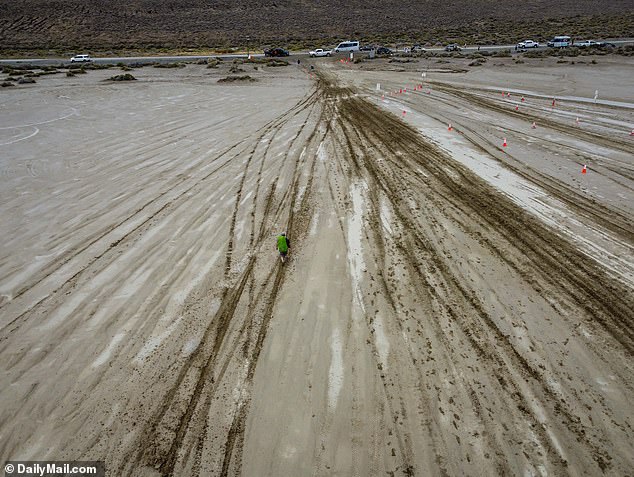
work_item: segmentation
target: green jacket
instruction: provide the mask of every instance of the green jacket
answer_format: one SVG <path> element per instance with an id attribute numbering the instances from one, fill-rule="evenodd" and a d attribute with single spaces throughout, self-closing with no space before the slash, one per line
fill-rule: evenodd
<path id="1" fill-rule="evenodd" d="M 277 247 L 280 252 L 284 253 L 288 251 L 288 246 L 287 239 L 285 236 L 281 235 L 277 237 Z"/>

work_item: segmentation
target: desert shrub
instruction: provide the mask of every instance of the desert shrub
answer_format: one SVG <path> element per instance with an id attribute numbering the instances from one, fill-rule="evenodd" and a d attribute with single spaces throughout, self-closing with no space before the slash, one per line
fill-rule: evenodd
<path id="1" fill-rule="evenodd" d="M 557 62 L 557 64 L 562 64 L 569 63 L 569 61 L 563 59 L 559 59 Z"/>
<path id="2" fill-rule="evenodd" d="M 206 59 L 199 59 L 194 63 L 197 65 L 206 65 L 208 62 L 208 60 Z"/>
<path id="3" fill-rule="evenodd" d="M 284 60 L 276 59 L 269 59 L 266 64 L 268 66 L 275 67 L 279 67 L 288 66 L 289 62 Z"/>
<path id="4" fill-rule="evenodd" d="M 506 50 L 501 50 L 497 51 L 492 54 L 493 57 L 511 57 L 511 50 L 509 49 L 504 49 Z"/>
<path id="5" fill-rule="evenodd" d="M 218 80 L 219 83 L 242 82 L 250 82 L 257 81 L 257 80 L 248 75 L 242 75 L 240 76 L 229 76 Z"/>
<path id="6" fill-rule="evenodd" d="M 517 59 L 513 61 L 516 63 L 514 64 L 524 64 L 525 62 L 525 61 L 521 59 Z"/>
<path id="7" fill-rule="evenodd" d="M 626 56 L 633 56 L 634 54 L 634 46 L 632 45 L 628 45 L 624 46 L 620 46 L 615 49 L 614 53 L 619 55 Z"/>
<path id="8" fill-rule="evenodd" d="M 476 59 L 467 65 L 470 66 L 475 67 L 483 65 L 485 62 L 486 64 L 486 59 L 484 58 L 478 58 Z"/>
<path id="9" fill-rule="evenodd" d="M 245 70 L 234 65 L 230 67 L 229 72 L 232 73 L 244 72 Z"/>
<path id="10" fill-rule="evenodd" d="M 9 76 L 4 80 L 7 81 L 17 81 L 18 78 L 17 78 L 13 76 Z"/>
<path id="11" fill-rule="evenodd" d="M 34 79 L 30 77 L 24 77 L 17 80 L 18 84 L 31 84 L 36 83 L 35 79 Z"/>
<path id="12" fill-rule="evenodd" d="M 68 72 L 67 70 L 66 76 L 69 77 L 74 77 L 75 75 L 75 73 L 74 72 L 69 70 Z"/>
<path id="13" fill-rule="evenodd" d="M 122 74 L 113 76 L 108 79 L 110 81 L 132 81 L 137 79 L 132 75 L 128 73 L 124 74 Z"/>
<path id="14" fill-rule="evenodd" d="M 523 54 L 525 58 L 541 58 L 546 57 L 548 53 L 545 51 L 541 51 L 535 50 L 533 51 L 528 51 Z"/>
<path id="15" fill-rule="evenodd" d="M 157 63 L 159 62 L 152 64 L 156 68 L 182 68 L 186 66 L 185 63 L 180 62 L 168 63 Z"/>
<path id="16" fill-rule="evenodd" d="M 410 58 L 396 57 L 391 57 L 388 62 L 391 63 L 410 63 L 414 61 L 414 60 Z"/>
<path id="17" fill-rule="evenodd" d="M 3 82 L 2 82 L 0 86 L 3 87 L 10 87 L 14 86 L 14 84 L 10 82 L 6 81 L 5 81 Z"/>
<path id="18" fill-rule="evenodd" d="M 207 64 L 207 68 L 217 68 L 219 63 L 217 59 L 213 59 L 215 60 L 209 60 Z"/>
<path id="19" fill-rule="evenodd" d="M 591 64 L 598 64 L 596 60 L 594 59 L 592 59 L 591 62 Z"/>

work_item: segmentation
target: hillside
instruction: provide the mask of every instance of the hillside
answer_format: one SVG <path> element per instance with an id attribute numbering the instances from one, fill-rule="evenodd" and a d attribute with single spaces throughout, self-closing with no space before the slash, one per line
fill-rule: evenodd
<path id="1" fill-rule="evenodd" d="M 454 41 L 474 43 L 513 42 L 526 34 L 541 39 L 560 33 L 594 37 L 613 37 L 634 36 L 634 8 L 631 0 L 613 0 L 609 2 L 598 2 L 591 0 L 566 0 L 555 2 L 544 0 L 526 0 L 520 9 L 514 1 L 480 0 L 473 1 L 459 0 L 389 0 L 381 2 L 319 0 L 315 1 L 299 0 L 227 0 L 215 1 L 193 0 L 113 0 L 106 2 L 95 0 L 5 0 L 0 15 L 0 44 L 3 51 L 38 49 L 83 49 L 94 50 L 214 48 L 245 47 L 249 36 L 250 46 L 255 48 L 274 43 L 297 49 L 311 45 L 317 41 L 332 42 L 350 37 L 387 43 L 416 41 L 427 43 Z"/>

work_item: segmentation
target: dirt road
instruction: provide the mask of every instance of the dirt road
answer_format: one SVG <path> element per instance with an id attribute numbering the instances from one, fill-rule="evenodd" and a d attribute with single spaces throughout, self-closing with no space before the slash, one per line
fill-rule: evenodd
<path id="1" fill-rule="evenodd" d="M 419 64 L 400 68 L 384 62 L 348 66 L 328 59 L 313 71 L 297 66 L 251 70 L 256 83 L 217 84 L 230 68 L 140 69 L 135 84 L 103 83 L 113 73 L 99 70 L 77 78 L 47 78 L 30 87 L 1 92 L 0 141 L 0 227 L 3 245 L 0 261 L 0 458 L 7 459 L 105 460 L 110 475 L 628 475 L 634 465 L 633 395 L 634 305 L 634 142 L 628 134 L 634 120 L 634 99 L 617 82 L 596 101 L 583 101 L 580 85 L 587 72 L 570 66 L 553 91 L 556 65 L 526 65 L 512 73 L 500 66 L 470 73 L 429 72 L 421 84 Z M 275 236 L 284 230 L 292 238 L 290 260 L 282 267 L 275 251 Z M 633 64 L 624 60 L 594 73 L 601 78 L 627 76 Z M 523 84 L 529 74 L 541 77 L 540 83 Z M 552 106 L 552 95 L 569 97 Z"/>

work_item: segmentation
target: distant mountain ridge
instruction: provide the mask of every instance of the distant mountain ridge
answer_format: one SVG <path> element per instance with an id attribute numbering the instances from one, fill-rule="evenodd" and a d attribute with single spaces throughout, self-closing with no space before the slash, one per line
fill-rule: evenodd
<path id="1" fill-rule="evenodd" d="M 39 49 L 80 48 L 84 49 L 169 48 L 200 48 L 244 46 L 248 43 L 256 49 L 267 43 L 303 48 L 307 43 L 328 42 L 349 38 L 378 42 L 417 42 L 430 43 L 452 41 L 473 43 L 512 42 L 532 32 L 535 37 L 547 37 L 559 33 L 597 37 L 634 37 L 634 2 L 630 0 L 612 0 L 605 2 L 590 0 L 525 0 L 521 2 L 501 0 L 389 0 L 378 2 L 354 0 L 283 0 L 265 1 L 243 0 L 2 0 L 0 12 L 0 44 L 2 49 Z"/>

